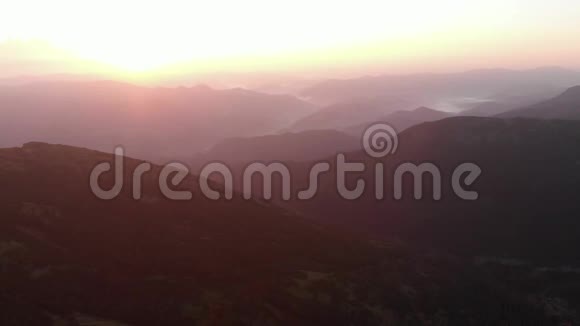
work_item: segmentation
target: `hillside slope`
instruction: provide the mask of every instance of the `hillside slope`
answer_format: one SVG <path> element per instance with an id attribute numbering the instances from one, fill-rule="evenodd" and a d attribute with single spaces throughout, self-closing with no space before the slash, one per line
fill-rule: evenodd
<path id="1" fill-rule="evenodd" d="M 176 202 L 167 200 L 155 189 L 159 166 L 144 178 L 144 197 L 139 203 L 130 198 L 130 186 L 114 201 L 97 200 L 88 189 L 88 175 L 95 163 L 112 160 L 112 155 L 67 146 L 32 143 L 23 147 L 0 150 L 0 280 L 3 285 L 0 295 L 0 323 L 7 326 L 26 325 L 204 325 L 366 325 L 443 323 L 460 324 L 470 321 L 475 325 L 506 323 L 510 324 L 551 323 L 541 304 L 528 303 L 525 293 L 507 289 L 500 281 L 492 281 L 479 270 L 447 256 L 411 254 L 402 247 L 384 242 L 367 243 L 332 228 L 323 228 L 309 221 L 264 203 L 235 199 L 231 202 L 204 200 L 196 190 L 192 202 Z M 178 188 L 194 189 L 195 177 L 191 176 Z M 125 170 L 132 171 L 140 161 L 127 158 Z M 507 305 L 518 312 L 507 315 L 500 313 Z M 127 185 L 132 177 L 128 172 L 124 179 Z M 113 182 L 109 174 L 102 183 Z"/>
<path id="2" fill-rule="evenodd" d="M 516 118 L 514 117 L 541 119 L 580 120 L 580 86 L 576 86 L 568 89 L 560 95 L 548 100 L 529 106 L 514 110 L 498 115 L 498 117 L 505 118 Z"/>

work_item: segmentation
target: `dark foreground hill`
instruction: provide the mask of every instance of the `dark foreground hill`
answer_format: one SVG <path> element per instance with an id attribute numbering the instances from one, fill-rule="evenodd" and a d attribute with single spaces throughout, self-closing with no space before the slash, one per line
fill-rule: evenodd
<path id="1" fill-rule="evenodd" d="M 111 161 L 112 155 L 71 147 L 33 143 L 20 148 L 0 149 L 0 325 L 390 325 L 441 325 L 554 324 L 575 318 L 567 311 L 547 312 L 545 296 L 506 287 L 505 279 L 497 280 L 481 270 L 445 254 L 418 254 L 388 243 L 360 241 L 332 228 L 323 228 L 309 221 L 264 203 L 235 199 L 229 202 L 204 200 L 197 190 L 191 202 L 168 201 L 155 189 L 159 167 L 144 178 L 144 199 L 138 202 L 130 198 L 131 187 L 126 187 L 119 197 L 111 201 L 101 201 L 92 195 L 88 187 L 89 172 L 98 162 Z M 128 185 L 138 161 L 127 158 L 125 180 Z M 195 178 L 191 176 L 179 187 L 194 189 Z M 102 182 L 109 183 L 113 180 L 109 174 Z"/>
<path id="2" fill-rule="evenodd" d="M 331 171 L 321 176 L 319 191 L 314 200 L 293 200 L 284 204 L 305 214 L 309 214 L 327 222 L 347 225 L 353 229 L 360 229 L 378 236 L 395 236 L 423 246 L 444 248 L 471 256 L 498 256 L 565 265 L 580 266 L 580 256 L 575 248 L 580 246 L 580 221 L 577 213 L 580 208 L 577 189 L 580 182 L 580 122 L 572 121 L 477 118 L 458 117 L 423 124 L 411 128 L 399 135 L 399 146 L 397 152 L 380 160 L 371 159 L 362 151 L 347 154 L 347 162 L 364 162 L 367 170 L 363 173 L 351 172 L 347 179 L 347 187 L 354 190 L 357 178 L 366 181 L 366 192 L 358 200 L 345 200 L 336 192 L 336 158 L 327 159 L 332 164 Z M 395 170 L 404 163 L 431 163 L 437 167 L 441 176 L 441 200 L 433 200 L 433 178 L 428 174 L 423 176 L 423 199 L 413 200 L 413 178 L 407 173 L 403 180 L 403 200 L 394 200 Z M 481 174 L 474 184 L 464 187 L 480 194 L 476 201 L 462 201 L 452 189 L 452 174 L 456 167 L 468 161 L 481 167 Z M 377 200 L 375 194 L 375 165 L 378 161 L 385 164 L 384 199 Z M 295 189 L 305 189 L 310 164 L 293 166 Z"/>

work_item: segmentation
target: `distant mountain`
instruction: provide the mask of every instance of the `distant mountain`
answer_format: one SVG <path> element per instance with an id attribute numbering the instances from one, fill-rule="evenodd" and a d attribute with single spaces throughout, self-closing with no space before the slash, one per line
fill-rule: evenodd
<path id="1" fill-rule="evenodd" d="M 231 201 L 211 201 L 201 196 L 194 176 L 189 176 L 177 189 L 194 191 L 194 200 L 185 202 L 168 201 L 156 188 L 161 167 L 157 166 L 143 178 L 143 200 L 138 202 L 131 198 L 132 187 L 127 186 L 114 201 L 102 201 L 92 195 L 88 186 L 88 175 L 97 162 L 111 162 L 112 155 L 78 148 L 30 142 L 23 148 L 0 149 L 0 281 L 2 285 L 0 320 L 1 325 L 145 325 L 341 325 L 431 324 L 449 320 L 453 324 L 529 324 L 556 325 L 568 316 L 555 318 L 544 312 L 543 297 L 512 286 L 510 282 L 486 274 L 483 269 L 441 254 L 412 254 L 403 246 L 383 241 L 362 241 L 347 233 L 326 227 L 265 203 L 235 199 Z M 124 183 L 129 186 L 135 168 L 141 161 L 126 158 Z M 105 175 L 102 183 L 111 184 L 113 175 Z M 513 310 L 506 317 L 505 306 Z"/>
<path id="2" fill-rule="evenodd" d="M 463 111 L 459 113 L 460 116 L 483 117 L 490 117 L 522 107 L 521 105 L 508 102 L 487 101 L 482 103 L 475 106 L 474 108 Z"/>
<path id="3" fill-rule="evenodd" d="M 248 164 L 257 161 L 267 162 L 278 161 L 315 161 L 336 154 L 360 149 L 360 139 L 340 132 L 331 130 L 318 130 L 316 131 L 306 131 L 298 133 L 286 133 L 275 135 L 270 135 L 247 138 L 234 138 L 225 140 L 206 151 L 195 157 L 195 161 L 203 164 L 213 161 L 220 161 L 230 163 L 244 163 Z"/>
<path id="4" fill-rule="evenodd" d="M 517 117 L 543 119 L 580 120 L 580 86 L 576 86 L 571 88 L 570 88 L 560 95 L 553 98 L 537 104 L 503 113 L 498 117 L 507 118 L 512 118 Z"/>
<path id="5" fill-rule="evenodd" d="M 580 72 L 560 68 L 549 67 L 522 71 L 501 69 L 487 70 L 479 70 L 450 74 L 383 75 L 363 77 L 354 79 L 332 80 L 325 81 L 304 90 L 302 95 L 316 103 L 329 105 L 349 101 L 359 98 L 369 99 L 379 96 L 385 96 L 406 99 L 413 99 L 417 104 L 448 111 L 447 107 L 456 106 L 455 102 L 460 101 L 465 98 L 476 99 L 480 101 L 496 101 L 510 94 L 516 96 L 520 94 L 533 95 L 538 92 L 543 93 L 547 89 L 554 89 L 560 91 L 572 86 L 580 84 Z M 455 107 L 456 112 L 467 108 Z"/>
<path id="6" fill-rule="evenodd" d="M 14 146 L 37 139 L 110 151 L 117 145 L 124 145 L 129 154 L 150 158 L 169 157 L 176 155 L 194 154 L 230 137 L 254 136 L 276 132 L 298 119 L 312 113 L 316 107 L 290 96 L 262 94 L 241 89 L 215 90 L 205 86 L 186 88 L 150 88 L 109 81 L 92 82 L 62 82 L 40 83 L 0 87 L 0 105 L 3 115 L 0 121 L 0 146 Z"/>
<path id="7" fill-rule="evenodd" d="M 459 115 L 465 116 L 486 117 L 490 117 L 516 109 L 532 105 L 559 95 L 562 91 L 560 87 L 555 87 L 544 84 L 538 84 L 537 87 L 513 87 L 501 93 L 493 95 L 487 100 L 480 102 L 473 107 L 460 112 Z"/>
<path id="8" fill-rule="evenodd" d="M 331 129 L 340 130 L 357 124 L 361 124 L 378 119 L 390 113 L 401 110 L 407 110 L 413 108 L 414 104 L 407 101 L 396 98 L 388 97 L 377 97 L 370 99 L 358 99 L 332 105 L 325 107 L 306 117 L 295 122 L 289 129 L 298 132 L 306 130 L 316 130 Z"/>
<path id="9" fill-rule="evenodd" d="M 372 123 L 384 122 L 395 128 L 396 132 L 401 132 L 412 126 L 425 122 L 440 120 L 452 116 L 451 113 L 439 111 L 423 107 L 422 107 L 408 111 L 397 111 L 376 120 L 367 122 L 367 123 L 349 127 L 344 129 L 343 131 L 349 134 L 361 138 L 366 128 L 368 128 Z"/>

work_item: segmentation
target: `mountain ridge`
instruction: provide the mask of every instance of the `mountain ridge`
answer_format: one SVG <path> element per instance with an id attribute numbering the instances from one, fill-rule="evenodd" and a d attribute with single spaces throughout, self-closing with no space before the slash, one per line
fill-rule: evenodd
<path id="1" fill-rule="evenodd" d="M 173 88 L 146 87 L 111 81 L 92 81 L 88 82 L 59 82 L 0 87 L 0 104 L 3 108 L 3 118 L 0 122 L 0 147 L 15 146 L 36 139 L 57 143 L 67 142 L 77 146 L 94 148 L 108 151 L 120 144 L 136 156 L 159 160 L 172 155 L 188 152 L 194 154 L 223 139 L 234 136 L 251 136 L 276 132 L 287 126 L 290 122 L 314 111 L 315 106 L 288 95 L 272 95 L 237 89 L 215 90 L 207 87 Z"/>
<path id="2" fill-rule="evenodd" d="M 570 88 L 569 88 L 559 95 L 555 97 L 539 103 L 530 106 L 517 109 L 498 115 L 498 117 L 505 118 L 512 118 L 516 117 L 525 118 L 550 119 L 575 120 L 580 120 L 580 86 L 575 86 Z"/>

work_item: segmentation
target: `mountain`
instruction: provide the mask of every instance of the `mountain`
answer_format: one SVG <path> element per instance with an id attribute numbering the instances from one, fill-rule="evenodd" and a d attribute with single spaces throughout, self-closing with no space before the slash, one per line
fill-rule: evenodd
<path id="1" fill-rule="evenodd" d="M 69 146 L 29 143 L 20 148 L 0 149 L 0 279 L 2 283 L 0 321 L 4 325 L 226 325 L 367 325 L 441 323 L 462 324 L 469 320 L 475 325 L 498 324 L 555 324 L 560 321 L 543 312 L 543 303 L 528 300 L 525 292 L 507 288 L 508 283 L 487 277 L 481 266 L 471 266 L 446 255 L 411 253 L 402 246 L 384 241 L 366 241 L 334 228 L 324 227 L 264 202 L 242 200 L 237 196 L 231 201 L 204 199 L 196 186 L 197 178 L 189 175 L 177 189 L 194 191 L 193 201 L 170 201 L 157 190 L 161 167 L 155 166 L 143 178 L 143 201 L 132 200 L 132 187 L 126 186 L 113 201 L 98 200 L 91 192 L 88 183 L 90 172 L 97 163 L 112 161 L 113 155 Z M 128 186 L 133 178 L 131 173 L 142 161 L 126 158 L 124 180 Z M 104 175 L 102 184 L 112 184 L 113 175 Z M 509 306 L 515 311 L 507 316 L 501 312 Z"/>
<path id="2" fill-rule="evenodd" d="M 360 151 L 346 154 L 347 162 L 361 162 L 365 164 L 365 172 L 347 174 L 347 188 L 354 189 L 357 179 L 365 180 L 366 192 L 358 200 L 346 200 L 337 193 L 336 156 L 325 159 L 331 166 L 330 172 L 321 175 L 315 200 L 293 200 L 279 204 L 325 223 L 342 225 L 379 237 L 395 237 L 420 247 L 439 248 L 468 257 L 486 256 L 514 258 L 539 264 L 580 266 L 580 255 L 572 249 L 580 245 L 580 223 L 576 217 L 578 208 L 576 185 L 580 183 L 580 151 L 577 145 L 580 141 L 580 122 L 572 121 L 455 117 L 424 123 L 407 129 L 398 136 L 398 151 L 379 161 Z M 425 176 L 425 198 L 414 201 L 412 177 L 404 179 L 404 200 L 394 200 L 393 195 L 395 170 L 402 164 L 408 162 L 419 164 L 427 162 L 437 165 L 442 177 L 442 200 L 433 200 L 432 180 Z M 480 197 L 475 201 L 460 200 L 451 187 L 452 175 L 458 165 L 471 161 L 482 169 L 482 174 L 469 189 L 479 191 Z M 292 173 L 293 194 L 308 187 L 308 176 L 312 163 L 289 164 Z M 378 161 L 384 163 L 384 199 L 377 200 L 374 193 L 375 179 L 375 166 Z M 278 183 L 274 189 L 281 189 Z"/>
<path id="3" fill-rule="evenodd" d="M 257 161 L 267 162 L 278 161 L 315 161 L 339 153 L 356 150 L 360 148 L 360 139 L 340 132 L 331 130 L 317 130 L 315 131 L 306 131 L 298 133 L 287 133 L 247 138 L 234 138 L 225 140 L 195 158 L 196 162 L 205 163 L 213 161 L 218 161 L 236 164 L 244 163 L 248 164 Z"/>
<path id="4" fill-rule="evenodd" d="M 385 75 L 371 76 L 353 79 L 333 80 L 324 81 L 306 89 L 301 93 L 304 97 L 315 103 L 327 105 L 350 101 L 354 99 L 370 99 L 381 96 L 415 100 L 417 104 L 447 111 L 462 111 L 469 107 L 460 107 L 457 103 L 469 98 L 469 102 L 486 102 L 499 100 L 507 95 L 517 96 L 521 94 L 529 95 L 542 94 L 547 90 L 554 89 L 560 92 L 569 87 L 580 84 L 580 72 L 556 67 L 547 67 L 529 70 L 514 70 L 500 69 L 478 70 L 448 74 Z"/>
<path id="5" fill-rule="evenodd" d="M 375 121 L 386 114 L 401 110 L 406 110 L 411 109 L 414 105 L 405 100 L 389 97 L 378 97 L 370 99 L 359 99 L 351 100 L 325 107 L 316 112 L 297 121 L 289 129 L 296 132 L 308 130 L 318 130 L 331 129 L 340 130 L 356 124 L 362 124 L 371 121 Z"/>
<path id="6" fill-rule="evenodd" d="M 143 180 L 144 201 L 138 202 L 131 198 L 130 175 L 125 174 L 126 187 L 120 196 L 112 201 L 101 201 L 91 193 L 88 183 L 90 171 L 97 163 L 111 161 L 113 155 L 67 146 L 31 143 L 21 147 L 0 150 L 1 213 L 0 248 L 0 278 L 4 285 L 0 299 L 4 306 L 0 315 L 1 325 L 22 325 L 23 318 L 28 318 L 26 325 L 50 325 L 60 320 L 68 326 L 67 320 L 87 315 L 97 319 L 115 320 L 135 325 L 181 325 L 199 322 L 223 324 L 242 322 L 244 318 L 289 324 L 296 318 L 316 318 L 296 315 L 287 302 L 293 298 L 282 289 L 292 286 L 293 279 L 308 281 L 306 271 L 321 272 L 334 271 L 349 270 L 373 256 L 373 250 L 335 232 L 321 230 L 317 225 L 271 206 L 237 198 L 230 202 L 207 200 L 196 190 L 192 202 L 169 201 L 155 188 L 161 167 L 155 167 Z M 141 161 L 126 158 L 125 169 L 130 173 Z M 184 189 L 195 189 L 196 177 L 191 176 L 182 184 Z M 112 178 L 108 174 L 102 181 L 106 185 Z M 15 311 L 4 310 L 12 305 Z M 245 312 L 238 315 L 236 308 Z M 9 323 L 8 317 L 16 319 Z"/>
<path id="7" fill-rule="evenodd" d="M 398 147 L 395 153 L 378 160 L 370 157 L 362 150 L 346 153 L 347 162 L 364 163 L 365 171 L 347 173 L 346 188 L 354 189 L 359 179 L 365 181 L 366 191 L 361 198 L 346 201 L 337 191 L 337 157 L 331 156 L 321 161 L 330 163 L 330 171 L 319 175 L 316 197 L 310 200 L 299 200 L 297 193 L 310 187 L 309 175 L 314 162 L 284 162 L 291 173 L 291 200 L 280 200 L 281 180 L 274 181 L 274 203 L 325 224 L 338 225 L 379 238 L 395 238 L 419 248 L 438 248 L 465 257 L 499 257 L 503 259 L 516 259 L 541 266 L 569 266 L 580 267 L 580 255 L 572 249 L 580 246 L 580 222 L 575 218 L 578 207 L 576 185 L 580 183 L 580 151 L 577 145 L 580 141 L 580 121 L 483 118 L 471 117 L 452 117 L 443 120 L 421 123 L 398 134 Z M 394 174 L 398 167 L 409 162 L 415 164 L 432 163 L 440 170 L 442 182 L 440 200 L 433 200 L 432 181 L 428 176 L 423 177 L 425 184 L 423 200 L 413 200 L 413 178 L 405 177 L 403 186 L 404 200 L 394 200 Z M 452 188 L 452 174 L 458 166 L 467 162 L 475 163 L 483 172 L 471 189 L 481 194 L 477 201 L 462 201 Z M 384 198 L 378 201 L 375 196 L 375 167 L 378 162 L 384 163 Z M 253 187 L 256 196 L 261 196 L 263 189 L 262 180 L 254 180 Z M 241 170 L 236 170 L 234 176 L 241 181 Z"/>
<path id="8" fill-rule="evenodd" d="M 523 107 L 529 106 L 556 96 L 562 92 L 562 88 L 539 83 L 534 87 L 530 85 L 521 86 L 515 86 L 505 90 L 501 93 L 495 94 L 489 97 L 489 99 L 479 102 L 474 106 L 458 113 L 463 116 L 487 117 L 491 117 L 496 115 Z"/>
<path id="9" fill-rule="evenodd" d="M 395 128 L 396 132 L 401 132 L 408 128 L 421 123 L 439 120 L 449 117 L 452 115 L 451 113 L 439 111 L 423 107 L 421 107 L 416 109 L 408 111 L 397 111 L 383 117 L 374 121 L 370 121 L 365 123 L 349 127 L 343 130 L 349 134 L 361 138 L 366 128 L 368 128 L 371 124 L 379 122 L 384 122 Z"/>
<path id="10" fill-rule="evenodd" d="M 477 105 L 473 108 L 461 112 L 458 114 L 462 116 L 483 117 L 492 117 L 521 107 L 523 105 L 516 104 L 509 102 L 487 101 Z"/>
<path id="11" fill-rule="evenodd" d="M 543 119 L 580 120 L 580 86 L 577 86 L 570 88 L 560 95 L 553 98 L 534 105 L 510 111 L 499 115 L 499 117 L 506 118 L 512 118 L 517 117 Z"/>
<path id="12" fill-rule="evenodd" d="M 192 154 L 205 149 L 221 140 L 232 137 L 253 136 L 275 132 L 300 118 L 313 112 L 314 106 L 290 96 L 262 94 L 241 89 L 215 90 L 205 86 L 186 88 L 150 88 L 109 81 L 92 82 L 52 82 L 0 87 L 0 105 L 3 111 L 3 116 L 0 122 L 0 146 L 16 146 L 36 139 L 98 149 L 111 152 L 115 145 L 124 145 L 128 153 L 152 159 L 188 153 Z"/>

